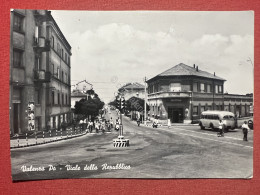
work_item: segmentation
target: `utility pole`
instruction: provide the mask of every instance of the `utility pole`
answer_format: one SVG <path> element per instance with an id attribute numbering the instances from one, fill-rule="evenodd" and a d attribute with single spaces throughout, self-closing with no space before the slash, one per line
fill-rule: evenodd
<path id="1" fill-rule="evenodd" d="M 148 124 L 146 122 L 147 109 L 146 106 L 147 100 L 146 87 L 146 76 L 144 79 L 144 85 L 145 87 L 144 88 L 145 96 L 144 100 L 145 98 L 144 103 L 144 125 Z"/>

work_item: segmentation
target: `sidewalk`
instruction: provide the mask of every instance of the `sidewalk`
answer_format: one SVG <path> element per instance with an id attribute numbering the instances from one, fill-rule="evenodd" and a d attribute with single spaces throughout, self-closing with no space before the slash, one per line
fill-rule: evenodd
<path id="1" fill-rule="evenodd" d="M 74 131 L 71 130 L 73 129 L 68 129 L 68 130 L 63 132 L 61 131 L 57 132 L 57 136 L 55 132 L 55 134 L 51 134 L 51 135 L 47 132 L 45 132 L 41 134 L 37 134 L 37 136 L 33 137 L 32 136 L 26 139 L 25 137 L 21 138 L 17 137 L 16 139 L 11 139 L 10 142 L 10 149 L 28 147 L 33 146 L 40 145 L 63 140 L 70 139 L 82 136 L 88 133 L 84 130 L 82 132 L 78 129 Z"/>

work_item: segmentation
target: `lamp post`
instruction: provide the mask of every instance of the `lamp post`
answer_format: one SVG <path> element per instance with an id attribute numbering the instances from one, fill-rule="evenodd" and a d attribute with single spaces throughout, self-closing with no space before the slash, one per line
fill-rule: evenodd
<path id="1" fill-rule="evenodd" d="M 146 116 L 147 110 L 146 106 L 147 100 L 146 87 L 146 76 L 144 79 L 144 91 L 145 95 L 144 100 L 145 98 L 144 103 L 144 125 L 148 124 L 146 122 Z"/>
<path id="2" fill-rule="evenodd" d="M 252 74 L 253 72 L 252 78 L 253 76 L 253 87 L 254 85 L 254 64 L 251 59 L 252 58 L 248 57 L 247 62 L 250 62 L 252 66 L 252 72 L 253 70 Z M 254 99 L 254 92 L 253 94 L 253 101 Z M 254 100 L 253 102 L 253 107 L 254 105 Z M 253 88 L 254 90 L 254 87 Z"/>

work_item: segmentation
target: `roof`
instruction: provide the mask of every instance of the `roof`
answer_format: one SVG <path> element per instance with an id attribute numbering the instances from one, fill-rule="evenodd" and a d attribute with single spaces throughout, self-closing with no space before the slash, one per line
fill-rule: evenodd
<path id="1" fill-rule="evenodd" d="M 149 80 L 153 79 L 157 77 L 175 76 L 195 76 L 207 78 L 219 80 L 225 81 L 226 80 L 213 74 L 209 73 L 205 71 L 200 70 L 182 63 L 179 64 L 165 71 L 150 79 Z"/>
<path id="2" fill-rule="evenodd" d="M 136 83 L 128 83 L 123 86 L 117 90 L 119 90 L 119 91 L 123 89 L 128 89 L 126 90 L 131 89 L 143 89 L 144 91 L 145 86 L 139 83 L 135 82 Z"/>
<path id="3" fill-rule="evenodd" d="M 234 116 L 234 113 L 227 111 L 212 110 L 207 110 L 209 111 L 203 111 L 202 114 L 215 114 L 226 115 L 230 115 Z"/>
<path id="4" fill-rule="evenodd" d="M 51 14 L 51 11 L 47 11 L 49 12 L 49 15 L 52 22 L 53 20 L 53 22 L 55 26 L 59 32 L 63 41 L 66 43 L 69 48 L 70 49 L 71 49 L 71 45 L 69 43 L 60 29 L 58 25 L 55 20 Z M 70 52 L 71 54 L 71 51 Z"/>
<path id="5" fill-rule="evenodd" d="M 87 97 L 87 94 L 80 92 L 82 91 L 77 90 L 73 90 L 71 93 L 71 97 Z"/>

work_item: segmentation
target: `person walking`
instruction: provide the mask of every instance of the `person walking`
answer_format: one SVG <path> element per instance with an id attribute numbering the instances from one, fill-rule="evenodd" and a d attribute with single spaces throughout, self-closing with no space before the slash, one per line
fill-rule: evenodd
<path id="1" fill-rule="evenodd" d="M 113 128 L 113 120 L 111 116 L 110 123 L 110 127 Z"/>
<path id="2" fill-rule="evenodd" d="M 87 119 L 85 118 L 83 122 L 83 130 L 87 130 Z"/>
<path id="3" fill-rule="evenodd" d="M 84 121 L 81 119 L 79 122 L 79 123 L 81 130 L 82 132 L 83 130 L 83 125 Z"/>
<path id="4" fill-rule="evenodd" d="M 171 122 L 169 118 L 167 124 L 168 128 L 172 127 L 171 126 Z"/>
<path id="5" fill-rule="evenodd" d="M 93 122 L 90 120 L 88 123 L 88 128 L 90 133 L 92 133 L 93 126 Z"/>
<path id="6" fill-rule="evenodd" d="M 224 124 L 222 120 L 220 120 L 219 123 L 219 130 L 218 137 L 221 137 L 219 136 L 224 137 L 224 133 L 223 130 Z"/>
<path id="7" fill-rule="evenodd" d="M 246 120 L 245 122 L 244 120 L 244 124 L 242 126 L 243 133 L 244 137 L 243 135 L 243 141 L 248 141 L 247 137 L 248 133 L 249 127 Z"/>
<path id="8" fill-rule="evenodd" d="M 100 123 L 97 119 L 95 124 L 96 132 L 97 133 L 99 133 L 100 127 Z"/>

